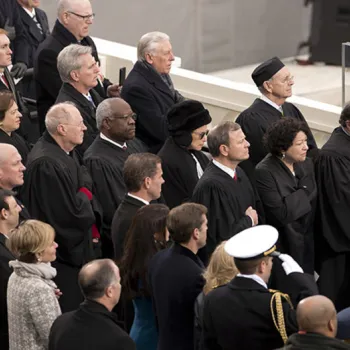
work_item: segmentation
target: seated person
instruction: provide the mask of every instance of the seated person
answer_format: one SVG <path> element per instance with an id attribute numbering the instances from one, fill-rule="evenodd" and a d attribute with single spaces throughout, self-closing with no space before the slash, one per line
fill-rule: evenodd
<path id="1" fill-rule="evenodd" d="M 163 195 L 168 206 L 172 208 L 190 200 L 192 197 L 193 191 L 199 179 L 203 174 L 205 169 L 209 162 L 209 158 L 200 151 L 207 139 L 207 135 L 208 131 L 207 126 L 212 120 L 207 109 L 198 101 L 187 100 L 178 103 L 171 107 L 167 114 L 170 136 L 167 140 L 158 154 L 161 157 L 164 174 L 165 183 L 163 186 Z"/>
<path id="2" fill-rule="evenodd" d="M 96 117 L 95 113 L 97 105 L 103 100 L 97 92 L 93 89 L 98 83 L 98 76 L 100 72 L 99 68 L 93 56 L 91 47 L 75 44 L 71 44 L 62 50 L 58 56 L 57 61 L 57 68 L 63 83 L 55 103 L 68 102 L 73 102 L 78 109 L 82 117 L 87 128 L 84 134 L 84 142 L 76 148 L 81 157 L 94 140 L 98 134 L 98 130 L 96 124 Z"/>
<path id="3" fill-rule="evenodd" d="M 138 44 L 137 51 L 138 60 L 124 82 L 121 97 L 129 103 L 132 109 L 138 116 L 138 120 L 136 126 L 136 137 L 143 141 L 149 148 L 150 152 L 155 153 L 159 151 L 168 136 L 168 128 L 166 118 L 166 113 L 170 107 L 176 103 L 183 101 L 183 96 L 175 89 L 169 74 L 174 57 L 169 36 L 164 33 L 158 32 L 151 32 L 142 36 Z"/>
<path id="4" fill-rule="evenodd" d="M 50 332 L 49 345 L 49 350 L 103 350 L 136 350 L 135 344 L 125 331 L 120 328 L 119 323 L 115 315 L 111 312 L 113 308 L 119 301 L 121 290 L 119 269 L 111 259 L 104 259 L 100 260 L 95 260 L 83 266 L 78 277 L 80 287 L 86 300 L 81 304 L 77 310 L 63 314 L 53 324 Z"/>

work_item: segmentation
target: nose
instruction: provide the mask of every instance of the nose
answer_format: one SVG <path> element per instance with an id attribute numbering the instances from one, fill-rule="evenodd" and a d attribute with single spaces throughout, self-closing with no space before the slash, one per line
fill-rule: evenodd
<path id="1" fill-rule="evenodd" d="M 22 114 L 18 111 L 18 117 L 21 118 L 22 118 Z"/>
<path id="2" fill-rule="evenodd" d="M 24 172 L 26 169 L 26 168 L 23 164 L 22 162 L 21 165 L 20 171 Z"/>
<path id="3" fill-rule="evenodd" d="M 246 143 L 246 147 L 250 148 L 248 147 L 250 147 L 250 144 L 247 140 Z"/>
<path id="4" fill-rule="evenodd" d="M 54 247 L 57 248 L 58 248 L 58 245 L 55 241 L 54 243 Z"/>
<path id="5" fill-rule="evenodd" d="M 175 56 L 174 56 L 173 52 L 171 52 L 170 61 L 174 61 L 175 60 Z"/>
<path id="6" fill-rule="evenodd" d="M 22 207 L 19 205 L 17 205 L 17 208 L 16 208 L 18 212 L 21 212 L 22 211 Z"/>
<path id="7" fill-rule="evenodd" d="M 8 54 L 12 55 L 13 51 L 9 48 L 8 50 Z"/>

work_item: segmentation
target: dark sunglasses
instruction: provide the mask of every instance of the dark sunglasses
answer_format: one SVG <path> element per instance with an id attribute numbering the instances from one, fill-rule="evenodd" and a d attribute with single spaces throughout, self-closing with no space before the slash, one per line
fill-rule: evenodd
<path id="1" fill-rule="evenodd" d="M 202 139 L 209 134 L 209 130 L 204 131 L 206 132 L 199 132 L 201 133 L 193 131 L 193 133 L 199 136 L 200 138 L 201 139 Z"/>

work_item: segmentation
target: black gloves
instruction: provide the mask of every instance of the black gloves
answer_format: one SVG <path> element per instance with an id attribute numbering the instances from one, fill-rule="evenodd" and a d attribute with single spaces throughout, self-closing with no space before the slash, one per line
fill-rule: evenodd
<path id="1" fill-rule="evenodd" d="M 9 20 L 7 17 L 6 22 L 4 26 L 4 30 L 6 30 L 8 34 L 7 35 L 10 41 L 13 41 L 15 39 L 16 35 L 16 31 L 14 26 L 10 26 L 9 24 Z"/>
<path id="2" fill-rule="evenodd" d="M 22 78 L 27 70 L 27 68 L 26 64 L 21 62 L 16 62 L 18 63 L 14 64 L 11 70 L 11 73 L 12 77 L 17 78 Z"/>

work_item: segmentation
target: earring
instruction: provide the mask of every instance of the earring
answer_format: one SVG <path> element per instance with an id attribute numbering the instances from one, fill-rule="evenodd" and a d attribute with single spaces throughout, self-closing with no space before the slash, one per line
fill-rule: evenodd
<path id="1" fill-rule="evenodd" d="M 37 259 L 37 262 L 41 262 L 41 258 L 39 256 Z"/>
<path id="2" fill-rule="evenodd" d="M 282 153 L 282 161 L 285 157 L 285 153 Z"/>

